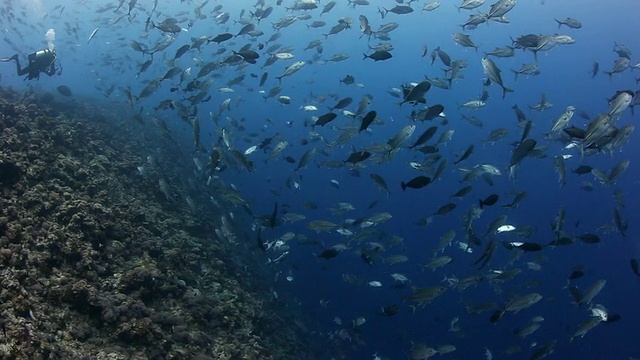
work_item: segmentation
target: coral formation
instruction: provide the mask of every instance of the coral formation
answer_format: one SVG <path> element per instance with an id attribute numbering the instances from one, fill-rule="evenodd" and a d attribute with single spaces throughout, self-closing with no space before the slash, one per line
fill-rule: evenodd
<path id="1" fill-rule="evenodd" d="M 236 229 L 237 240 L 231 242 L 218 238 L 215 230 L 221 226 L 215 222 L 227 209 L 215 208 L 208 199 L 212 195 L 192 184 L 180 174 L 192 173 L 174 141 L 151 125 L 137 124 L 124 114 L 109 113 L 98 105 L 73 101 L 60 103 L 51 95 L 0 89 L 0 359 L 296 359 L 317 357 L 315 341 L 288 307 L 275 298 L 268 284 L 273 275 L 250 246 L 254 241 L 241 241 L 244 232 Z M 160 148 L 165 166 L 154 170 L 157 177 L 142 175 L 137 167 Z M 172 198 L 167 199 L 158 187 L 158 176 L 171 185 Z M 199 206 L 195 212 L 179 197 L 192 199 Z"/>

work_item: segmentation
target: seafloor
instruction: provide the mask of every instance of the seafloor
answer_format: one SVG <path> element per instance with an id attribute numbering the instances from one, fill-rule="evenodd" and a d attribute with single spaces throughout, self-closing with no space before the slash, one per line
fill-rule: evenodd
<path id="1" fill-rule="evenodd" d="M 271 285 L 274 275 L 264 262 L 249 232 L 243 229 L 241 218 L 248 216 L 243 208 L 216 197 L 216 192 L 206 189 L 206 176 L 195 172 L 188 151 L 182 152 L 170 133 L 148 121 L 140 124 L 113 105 L 103 105 L 29 91 L 0 90 L 0 359 L 308 359 L 320 357 L 318 344 L 296 314 L 296 310 L 274 295 Z M 222 215 L 233 219 L 235 240 L 221 239 L 215 235 Z M 169 186 L 169 198 L 159 189 L 158 180 L 163 178 Z M 187 197 L 191 198 L 195 207 L 188 206 Z M 146 159 L 151 155 L 154 160 L 150 165 Z M 142 174 L 136 167 L 145 165 Z"/>

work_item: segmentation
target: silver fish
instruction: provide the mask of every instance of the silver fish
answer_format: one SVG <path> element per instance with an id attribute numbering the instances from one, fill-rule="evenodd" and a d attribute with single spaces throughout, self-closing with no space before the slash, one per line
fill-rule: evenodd
<path id="1" fill-rule="evenodd" d="M 484 73 L 485 73 L 490 81 L 494 83 L 499 85 L 503 90 L 503 98 L 505 97 L 507 92 L 513 92 L 513 90 L 504 86 L 501 76 L 501 71 L 492 60 L 485 56 L 481 60 Z"/>
<path id="2" fill-rule="evenodd" d="M 90 35 L 87 41 L 87 45 L 92 40 L 99 30 L 99 27 L 98 27 L 94 29 Z"/>
<path id="3" fill-rule="evenodd" d="M 564 112 L 557 118 L 552 127 L 551 132 L 559 131 L 565 128 L 568 124 L 572 117 L 573 117 L 575 109 L 573 106 L 568 106 Z"/>

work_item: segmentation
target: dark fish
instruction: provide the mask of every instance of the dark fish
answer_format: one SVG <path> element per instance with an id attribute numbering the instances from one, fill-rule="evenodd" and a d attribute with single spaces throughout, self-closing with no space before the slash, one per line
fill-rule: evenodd
<path id="1" fill-rule="evenodd" d="M 509 166 L 510 168 L 520 163 L 535 147 L 537 142 L 532 139 L 526 139 L 516 147 L 516 148 L 513 152 Z"/>
<path id="2" fill-rule="evenodd" d="M 389 317 L 394 315 L 398 313 L 399 312 L 399 308 L 397 305 L 393 304 L 392 305 L 381 308 L 380 315 Z"/>
<path id="3" fill-rule="evenodd" d="M 329 259 L 336 257 L 339 253 L 336 249 L 332 248 L 329 248 L 325 250 L 320 254 L 319 253 L 318 257 L 324 258 L 328 260 Z"/>
<path id="4" fill-rule="evenodd" d="M 453 163 L 456 164 L 457 164 L 465 160 L 472 154 L 474 149 L 474 145 L 469 145 L 468 147 L 462 155 L 458 160 Z"/>
<path id="5" fill-rule="evenodd" d="M 449 55 L 447 53 L 440 49 L 439 45 L 434 51 L 446 67 L 451 65 L 451 59 Z"/>
<path id="6" fill-rule="evenodd" d="M 411 103 L 416 103 L 424 100 L 424 96 L 431 86 L 431 83 L 427 81 L 424 81 L 419 83 L 415 86 L 404 96 L 403 101 L 398 104 L 401 105 L 408 102 Z"/>
<path id="7" fill-rule="evenodd" d="M 598 62 L 594 62 L 592 66 L 592 68 L 590 72 L 589 73 L 591 74 L 591 78 L 594 78 L 597 74 L 599 70 L 599 64 Z"/>
<path id="8" fill-rule="evenodd" d="M 584 276 L 585 274 L 584 269 L 583 271 L 582 267 L 577 267 L 573 269 L 569 276 L 570 281 L 571 280 L 575 280 L 580 278 Z"/>
<path id="9" fill-rule="evenodd" d="M 254 30 L 255 30 L 255 25 L 251 24 L 248 24 L 244 26 L 243 27 L 235 36 L 241 36 L 245 35 Z"/>
<path id="10" fill-rule="evenodd" d="M 474 266 L 480 263 L 480 265 L 478 269 L 481 269 L 488 264 L 488 263 L 491 259 L 495 251 L 496 247 L 495 240 L 491 239 L 485 248 L 483 254 L 470 266 Z M 498 320 L 502 317 L 502 314 L 500 314 Z"/>
<path id="11" fill-rule="evenodd" d="M 425 154 L 434 154 L 438 152 L 439 150 L 437 146 L 433 145 L 425 145 L 421 147 L 417 150 Z"/>
<path id="12" fill-rule="evenodd" d="M 151 20 L 151 16 L 148 16 L 148 17 L 145 22 L 145 33 L 148 33 L 148 29 L 150 25 Z"/>
<path id="13" fill-rule="evenodd" d="M 354 100 L 350 97 L 346 97 L 348 98 L 341 99 L 336 105 L 329 109 L 332 111 L 336 109 L 343 109 L 347 106 L 351 104 L 353 101 Z"/>
<path id="14" fill-rule="evenodd" d="M 556 19 L 555 20 L 558 24 L 558 28 L 559 30 L 562 25 L 564 25 L 570 28 L 577 29 L 581 28 L 582 26 L 581 22 L 573 18 L 568 17 L 564 20 L 560 20 Z"/>
<path id="15" fill-rule="evenodd" d="M 484 87 L 481 96 L 479 98 L 480 101 L 486 102 L 489 98 L 490 96 L 488 90 L 485 88 Z"/>
<path id="16" fill-rule="evenodd" d="M 351 154 L 350 155 L 347 159 L 346 162 L 354 165 L 357 163 L 365 160 L 371 156 L 371 153 L 367 151 L 362 151 L 358 152 L 355 152 Z"/>
<path id="17" fill-rule="evenodd" d="M 168 19 L 160 23 L 156 24 L 152 21 L 150 21 L 150 23 L 151 27 L 155 28 L 163 32 L 168 33 L 176 34 L 180 32 L 182 30 L 175 19 Z"/>
<path id="18" fill-rule="evenodd" d="M 454 194 L 450 197 L 458 198 L 461 198 L 470 193 L 473 188 L 469 185 L 464 187 L 459 190 Z"/>
<path id="19" fill-rule="evenodd" d="M 186 53 L 191 47 L 191 45 L 189 44 L 185 44 L 187 45 L 184 45 L 177 50 L 174 56 L 174 60 L 177 59 Z"/>
<path id="20" fill-rule="evenodd" d="M 261 235 L 262 227 L 259 227 L 258 229 L 257 244 L 259 248 L 263 253 L 267 251 L 267 246 L 263 240 L 262 241 Z"/>
<path id="21" fill-rule="evenodd" d="M 272 213 L 269 218 L 269 227 L 271 228 L 275 228 L 277 224 L 278 214 L 278 202 L 275 202 L 274 211 L 273 209 Z"/>
<path id="22" fill-rule="evenodd" d="M 457 206 L 456 204 L 452 203 L 447 203 L 439 208 L 434 214 L 435 215 L 439 215 L 443 216 L 455 209 Z"/>
<path id="23" fill-rule="evenodd" d="M 476 235 L 475 234 L 471 228 L 467 231 L 466 236 L 470 243 L 476 246 L 481 246 L 482 244 L 482 242 L 478 236 Z"/>
<path id="24" fill-rule="evenodd" d="M 130 0 L 128 6 L 129 4 L 128 13 L 127 15 L 130 15 L 131 11 L 134 9 L 136 4 L 137 4 L 137 0 Z"/>
<path id="25" fill-rule="evenodd" d="M 540 251 L 544 249 L 544 246 L 540 244 L 536 243 L 528 242 L 510 242 L 506 241 L 508 242 L 503 242 L 503 244 L 508 250 L 517 249 L 527 252 L 533 252 Z"/>
<path id="26" fill-rule="evenodd" d="M 412 12 L 413 12 L 413 10 L 410 6 L 406 5 L 396 5 L 391 9 L 382 8 L 382 9 L 378 8 L 378 11 L 383 19 L 390 12 L 400 15 L 404 14 L 408 14 Z"/>
<path id="27" fill-rule="evenodd" d="M 425 143 L 433 137 L 437 130 L 437 126 L 432 126 L 423 132 L 413 145 L 408 148 L 412 149 Z"/>
<path id="28" fill-rule="evenodd" d="M 57 87 L 57 91 L 62 95 L 67 97 L 72 96 L 72 92 L 71 92 L 70 88 L 64 85 L 62 85 Z"/>
<path id="29" fill-rule="evenodd" d="M 623 237 L 626 237 L 626 231 L 628 226 L 628 222 L 627 221 L 623 222 L 620 214 L 618 209 L 614 207 L 613 213 L 614 225 L 615 223 L 616 227 Z"/>
<path id="30" fill-rule="evenodd" d="M 220 43 L 228 40 L 232 38 L 233 38 L 233 34 L 229 33 L 223 33 L 218 35 L 213 38 L 208 40 L 208 42 L 215 42 L 219 44 Z"/>
<path id="31" fill-rule="evenodd" d="M 612 323 L 617 321 L 621 319 L 621 316 L 618 314 L 609 314 L 607 318 L 608 319 L 603 322 L 608 323 Z"/>
<path id="32" fill-rule="evenodd" d="M 591 117 L 585 110 L 581 109 L 577 109 L 575 110 L 578 115 L 579 116 L 583 119 L 591 121 Z"/>
<path id="33" fill-rule="evenodd" d="M 577 286 L 573 285 L 569 286 L 568 287 L 568 288 L 573 299 L 575 304 L 579 304 L 580 303 L 583 296 Z"/>
<path id="34" fill-rule="evenodd" d="M 311 159 L 315 154 L 316 152 L 315 147 L 311 149 L 306 151 L 302 156 L 299 161 L 297 166 L 294 171 L 297 171 L 307 166 Z"/>
<path id="35" fill-rule="evenodd" d="M 333 113 L 334 112 L 331 112 L 324 114 L 319 117 L 314 124 L 314 126 L 317 125 L 323 126 L 332 121 L 337 117 L 337 114 Z"/>
<path id="36" fill-rule="evenodd" d="M 520 143 L 521 143 L 530 135 L 532 128 L 532 123 L 534 123 L 530 120 L 526 120 L 525 122 L 524 120 L 523 132 L 521 136 Z M 505 134 L 506 136 L 506 131 Z"/>
<path id="37" fill-rule="evenodd" d="M 417 176 L 409 181 L 405 183 L 406 182 L 401 182 L 401 187 L 403 191 L 408 187 L 411 188 L 415 189 L 419 189 L 424 187 L 428 185 L 431 181 L 430 177 L 424 176 Z"/>
<path id="38" fill-rule="evenodd" d="M 139 71 L 136 77 L 137 77 L 142 73 L 146 71 L 151 65 L 153 61 L 153 59 L 148 59 L 150 60 L 145 61 L 141 66 Z"/>
<path id="39" fill-rule="evenodd" d="M 502 318 L 506 311 L 504 309 L 500 309 L 498 310 L 497 310 L 491 315 L 490 320 L 491 323 L 496 323 Z"/>
<path id="40" fill-rule="evenodd" d="M 162 78 L 162 80 L 165 80 L 173 78 L 173 77 L 182 72 L 182 69 L 178 67 L 174 67 L 170 69 L 169 69 Z"/>
<path id="41" fill-rule="evenodd" d="M 578 128 L 574 126 L 570 126 L 572 127 L 564 128 L 563 131 L 572 138 L 577 139 L 581 139 L 581 140 L 585 139 L 586 135 L 586 131 L 583 129 Z"/>
<path id="42" fill-rule="evenodd" d="M 262 87 L 266 81 L 268 77 L 268 72 L 264 72 L 260 79 L 260 83 L 259 86 Z"/>
<path id="43" fill-rule="evenodd" d="M 638 260 L 634 258 L 630 260 L 630 264 L 633 272 L 634 272 L 634 274 L 640 277 L 640 272 Z"/>
<path id="44" fill-rule="evenodd" d="M 219 150 L 215 148 L 213 148 L 211 153 L 209 162 L 208 167 L 211 173 L 213 173 L 216 169 L 220 161 L 221 155 Z"/>
<path id="45" fill-rule="evenodd" d="M 553 240 L 546 245 L 548 246 L 562 246 L 569 245 L 573 244 L 573 239 L 569 237 L 563 236 L 565 237 L 559 237 Z"/>
<path id="46" fill-rule="evenodd" d="M 433 119 L 439 116 L 444 110 L 444 106 L 440 104 L 436 104 L 428 108 L 427 112 L 425 113 L 423 118 L 420 120 L 428 121 Z"/>
<path id="47" fill-rule="evenodd" d="M 489 206 L 493 205 L 498 201 L 499 197 L 497 194 L 491 194 L 483 200 L 479 200 L 479 205 L 481 210 L 485 206 Z"/>
<path id="48" fill-rule="evenodd" d="M 515 104 L 512 108 L 515 112 L 519 123 L 525 121 L 526 121 L 526 117 L 523 111 L 516 105 Z"/>
<path id="49" fill-rule="evenodd" d="M 594 234 L 587 233 L 583 234 L 576 237 L 587 244 L 594 244 L 600 242 L 600 238 L 596 235 Z"/>
<path id="50" fill-rule="evenodd" d="M 386 60 L 392 58 L 392 54 L 390 52 L 386 51 L 382 50 L 384 51 L 376 51 L 370 55 L 364 54 L 363 52 L 363 60 L 369 58 L 374 60 L 375 61 L 381 61 Z"/>
<path id="51" fill-rule="evenodd" d="M 119 4 L 118 6 L 114 11 L 114 13 L 118 11 L 123 5 L 125 1 L 126 0 L 119 0 Z"/>
<path id="52" fill-rule="evenodd" d="M 344 83 L 345 85 L 349 85 L 354 83 L 355 79 L 352 75 L 347 75 L 342 79 L 341 78 L 340 83 Z"/>
<path id="53" fill-rule="evenodd" d="M 592 167 L 588 165 L 581 165 L 579 166 L 573 170 L 571 170 L 572 173 L 580 175 L 591 174 Z"/>
<path id="54" fill-rule="evenodd" d="M 245 61 L 249 62 L 253 61 L 254 64 L 256 62 L 254 61 L 260 57 L 258 53 L 252 50 L 246 49 L 244 49 L 237 52 L 234 51 L 234 54 L 241 56 Z"/>
<path id="55" fill-rule="evenodd" d="M 359 129 L 359 132 L 366 130 L 370 124 L 374 121 L 377 115 L 377 111 L 370 111 L 363 117 L 361 125 Z"/>

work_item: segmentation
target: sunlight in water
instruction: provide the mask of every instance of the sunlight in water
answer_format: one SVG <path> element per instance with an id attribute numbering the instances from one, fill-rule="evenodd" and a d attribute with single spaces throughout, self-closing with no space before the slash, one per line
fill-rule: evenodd
<path id="1" fill-rule="evenodd" d="M 44 8 L 41 0 L 18 0 L 19 3 L 23 4 L 26 8 L 30 10 L 30 15 L 34 16 L 36 20 L 41 20 L 44 16 L 46 14 L 46 10 Z"/>

